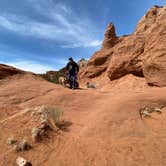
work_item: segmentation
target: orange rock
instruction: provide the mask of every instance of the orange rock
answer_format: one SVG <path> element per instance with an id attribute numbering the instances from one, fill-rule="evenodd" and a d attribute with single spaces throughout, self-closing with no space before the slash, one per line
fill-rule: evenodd
<path id="1" fill-rule="evenodd" d="M 106 78 L 108 76 L 110 80 L 114 80 L 128 74 L 133 74 L 140 77 L 145 77 L 147 83 L 151 85 L 162 86 L 166 86 L 166 49 L 165 45 L 166 41 L 166 6 L 162 7 L 154 6 L 147 12 L 139 22 L 134 33 L 127 36 L 117 37 L 115 32 L 115 28 L 113 24 L 109 24 L 105 34 L 103 43 L 102 48 L 91 57 L 87 64 L 87 67 L 83 69 L 80 73 L 81 77 L 85 78 L 94 78 L 104 74 Z"/>

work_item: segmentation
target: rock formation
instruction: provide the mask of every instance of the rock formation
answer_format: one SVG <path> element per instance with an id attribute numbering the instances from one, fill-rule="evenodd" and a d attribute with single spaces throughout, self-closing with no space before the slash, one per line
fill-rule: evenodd
<path id="1" fill-rule="evenodd" d="M 80 59 L 77 63 L 81 69 L 82 68 L 85 67 L 87 63 L 87 59 L 86 61 L 83 57 L 82 59 Z"/>
<path id="2" fill-rule="evenodd" d="M 166 86 L 166 44 L 165 46 L 166 40 L 166 6 L 162 7 L 154 6 L 147 12 L 139 22 L 133 34 L 127 36 L 117 37 L 115 31 L 113 24 L 109 24 L 107 28 L 101 50 L 95 53 L 88 62 L 86 68 L 80 73 L 81 77 L 86 78 L 94 78 L 103 74 L 104 73 L 110 80 L 114 80 L 128 74 L 133 74 L 140 77 L 144 77 L 149 85 L 162 86 Z"/>
<path id="3" fill-rule="evenodd" d="M 3 79 L 9 76 L 11 76 L 17 74 L 23 74 L 24 72 L 24 71 L 17 69 L 13 67 L 2 64 L 0 64 L 0 79 Z"/>
<path id="4" fill-rule="evenodd" d="M 104 36 L 104 40 L 102 44 L 102 49 L 109 49 L 114 46 L 117 40 L 115 29 L 114 25 L 111 23 L 109 24 L 108 25 L 108 26 Z"/>

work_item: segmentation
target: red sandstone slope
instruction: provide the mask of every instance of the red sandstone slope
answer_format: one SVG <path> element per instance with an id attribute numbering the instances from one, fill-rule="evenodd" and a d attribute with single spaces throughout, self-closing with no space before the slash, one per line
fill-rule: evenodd
<path id="1" fill-rule="evenodd" d="M 162 7 L 154 6 L 145 14 L 138 24 L 136 29 L 134 33 L 127 36 L 117 37 L 115 32 L 115 28 L 113 24 L 109 24 L 105 33 L 103 44 L 101 50 L 95 53 L 91 58 L 88 63 L 86 69 L 85 67 L 81 74 L 81 77 L 88 78 L 94 78 L 103 75 L 111 80 L 114 80 L 128 74 L 133 74 L 137 76 L 144 77 L 148 84 L 159 86 L 166 86 L 166 44 L 165 46 L 166 40 L 166 6 Z"/>
<path id="2" fill-rule="evenodd" d="M 0 64 L 0 79 L 3 79 L 10 76 L 18 74 L 22 74 L 25 72 L 23 71 L 10 66 L 8 66 L 4 64 Z"/>
<path id="3" fill-rule="evenodd" d="M 153 113 L 151 118 L 147 118 L 141 119 L 139 110 L 142 106 L 160 103 L 166 103 L 166 88 L 144 88 L 139 92 L 136 85 L 131 87 L 133 91 L 128 91 L 128 85 L 125 81 L 132 82 L 131 78 L 126 78 L 126 80 L 121 80 L 121 85 L 117 84 L 118 86 L 113 89 L 105 89 L 87 90 L 85 89 L 72 91 L 48 82 L 31 74 L 25 74 L 23 75 L 17 75 L 0 81 L 0 162 L 0 166 L 15 165 L 15 161 L 18 156 L 22 156 L 31 161 L 34 166 L 42 165 L 43 166 L 66 166 L 70 165 L 75 166 L 93 166 L 91 165 L 101 166 L 111 165 L 118 166 L 148 165 L 155 166 L 165 166 L 166 162 L 165 158 L 166 150 L 166 123 L 166 111 L 164 107 L 161 114 Z M 63 132 L 59 135 L 53 132 L 44 140 L 40 143 L 34 144 L 31 138 L 31 130 L 34 126 L 34 122 L 29 112 L 24 112 L 24 109 L 44 105 L 55 106 L 64 110 L 64 119 L 71 124 L 66 132 Z M 24 152 L 17 153 L 12 151 L 10 146 L 7 146 L 6 141 L 11 135 L 19 139 L 27 138 L 33 146 L 31 150 Z M 124 81 L 124 87 L 122 83 Z"/>

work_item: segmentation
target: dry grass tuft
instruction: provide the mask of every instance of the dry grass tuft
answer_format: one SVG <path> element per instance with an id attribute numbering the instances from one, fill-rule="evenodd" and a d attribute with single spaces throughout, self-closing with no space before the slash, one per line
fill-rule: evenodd
<path id="1" fill-rule="evenodd" d="M 55 108 L 51 108 L 53 109 L 50 109 L 50 113 L 51 117 L 53 120 L 56 127 L 61 128 L 62 119 L 63 113 L 63 111 L 59 109 Z"/>

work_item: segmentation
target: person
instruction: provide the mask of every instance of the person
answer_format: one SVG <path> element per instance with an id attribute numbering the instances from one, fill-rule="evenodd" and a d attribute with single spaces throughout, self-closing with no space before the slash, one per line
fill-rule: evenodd
<path id="1" fill-rule="evenodd" d="M 71 58 L 70 56 L 69 61 L 66 66 L 67 76 L 68 81 L 69 79 L 70 88 L 74 89 L 77 88 L 77 75 L 79 71 L 79 67 L 77 63 L 74 61 L 72 57 Z"/>

